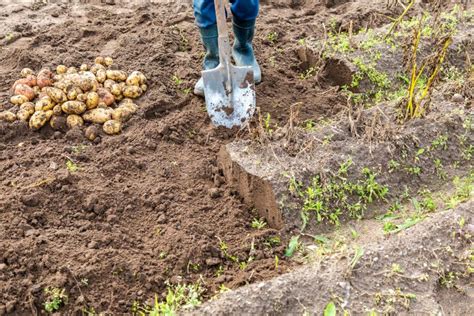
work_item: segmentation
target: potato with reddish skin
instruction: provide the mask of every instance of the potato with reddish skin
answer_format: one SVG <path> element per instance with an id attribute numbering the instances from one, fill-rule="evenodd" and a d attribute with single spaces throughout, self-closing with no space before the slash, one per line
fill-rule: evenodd
<path id="1" fill-rule="evenodd" d="M 27 97 L 28 101 L 31 101 L 35 99 L 36 95 L 34 89 L 29 86 L 25 84 L 20 84 L 16 85 L 14 92 L 15 95 L 22 95 L 26 97 Z"/>
<path id="2" fill-rule="evenodd" d="M 47 94 L 51 99 L 52 100 L 57 103 L 62 103 L 67 101 L 68 99 L 65 93 L 61 89 L 53 87 L 48 87 L 45 91 Z"/>
<path id="3" fill-rule="evenodd" d="M 111 111 L 107 109 L 100 108 L 96 108 L 85 112 L 82 116 L 84 120 L 84 121 L 98 124 L 102 124 L 109 120 L 111 120 Z"/>
<path id="4" fill-rule="evenodd" d="M 85 103 L 78 101 L 67 101 L 61 105 L 61 107 L 64 113 L 69 114 L 77 114 L 77 115 L 81 114 L 85 112 L 87 107 Z"/>
<path id="5" fill-rule="evenodd" d="M 37 130 L 44 126 L 48 120 L 49 119 L 47 113 L 44 111 L 36 111 L 31 117 L 29 121 L 29 125 L 31 129 Z"/>
<path id="6" fill-rule="evenodd" d="M 27 111 L 31 116 L 35 111 L 35 105 L 31 102 L 25 102 L 27 103 L 23 103 L 20 107 L 20 110 Z"/>
<path id="7" fill-rule="evenodd" d="M 44 68 L 38 73 L 37 78 L 37 85 L 41 88 L 45 88 L 43 87 L 51 86 L 53 83 L 53 79 L 52 81 L 53 75 L 53 74 L 48 68 Z"/>
<path id="8" fill-rule="evenodd" d="M 112 105 L 115 101 L 113 94 L 111 94 L 108 90 L 103 88 L 99 88 L 97 91 L 97 92 L 99 96 L 99 100 L 104 103 L 108 106 Z"/>
<path id="9" fill-rule="evenodd" d="M 143 92 L 141 88 L 137 86 L 127 86 L 121 91 L 123 92 L 123 96 L 125 97 L 134 99 L 140 97 Z"/>
<path id="10" fill-rule="evenodd" d="M 16 121 L 17 119 L 17 115 L 14 113 L 10 111 L 2 111 L 4 112 L 0 112 L 0 121 L 11 122 L 9 123 Z"/>
<path id="11" fill-rule="evenodd" d="M 11 91 L 14 92 L 16 88 L 19 84 L 23 84 L 28 86 L 32 88 L 36 86 L 37 82 L 36 77 L 32 75 L 31 75 L 26 78 L 18 79 L 13 85 Z"/>
<path id="12" fill-rule="evenodd" d="M 22 95 L 15 95 L 10 98 L 10 101 L 12 104 L 20 106 L 21 105 L 24 103 L 28 102 L 29 100 L 26 96 Z"/>
<path id="13" fill-rule="evenodd" d="M 117 82 L 124 81 L 127 79 L 127 73 L 123 71 L 117 70 L 108 70 L 106 71 L 107 79 L 113 80 Z"/>
<path id="14" fill-rule="evenodd" d="M 106 134 L 111 135 L 117 134 L 120 133 L 122 127 L 121 122 L 114 120 L 110 120 L 106 122 L 105 122 L 103 126 L 103 130 Z"/>
<path id="15" fill-rule="evenodd" d="M 70 128 L 79 127 L 84 125 L 84 121 L 83 120 L 80 116 L 75 114 L 70 114 L 72 115 L 68 115 L 67 120 L 67 126 Z"/>

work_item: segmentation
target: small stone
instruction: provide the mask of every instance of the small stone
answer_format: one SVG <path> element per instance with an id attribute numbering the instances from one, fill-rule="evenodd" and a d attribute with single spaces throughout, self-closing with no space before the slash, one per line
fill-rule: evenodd
<path id="1" fill-rule="evenodd" d="M 129 146 L 127 149 L 127 153 L 131 154 L 135 154 L 136 152 L 135 148 L 133 146 Z"/>
<path id="2" fill-rule="evenodd" d="M 6 264 L 2 263 L 0 263 L 0 271 L 2 271 L 6 269 Z"/>
<path id="3" fill-rule="evenodd" d="M 217 188 L 212 188 L 208 190 L 208 191 L 210 197 L 215 199 L 216 198 L 220 197 L 221 195 L 221 193 L 219 189 Z"/>
<path id="4" fill-rule="evenodd" d="M 109 222 L 115 222 L 117 220 L 117 216 L 112 214 L 110 215 L 108 215 L 106 219 L 108 223 Z"/>
<path id="5" fill-rule="evenodd" d="M 212 266 L 216 266 L 220 264 L 221 263 L 221 259 L 219 258 L 209 258 L 205 260 L 206 265 L 212 267 Z"/>
<path id="6" fill-rule="evenodd" d="M 88 248 L 93 249 L 97 249 L 98 245 L 99 244 L 95 241 L 91 241 L 87 246 Z"/>
<path id="7" fill-rule="evenodd" d="M 49 167 L 49 168 L 53 170 L 57 170 L 58 168 L 58 164 L 56 163 L 57 162 L 51 161 Z"/>
<path id="8" fill-rule="evenodd" d="M 79 295 L 81 296 L 78 296 L 76 300 L 76 304 L 80 305 L 85 302 L 85 299 L 83 295 Z"/>
<path id="9" fill-rule="evenodd" d="M 162 214 L 158 217 L 157 222 L 158 224 L 162 224 L 166 223 L 167 220 L 165 215 L 163 214 Z"/>
<path id="10" fill-rule="evenodd" d="M 463 103 L 464 101 L 464 97 L 460 94 L 457 93 L 453 95 L 451 100 L 453 101 L 451 102 L 459 103 Z"/>
<path id="11" fill-rule="evenodd" d="M 11 301 L 7 303 L 6 306 L 6 313 L 10 313 L 14 311 L 13 310 L 15 309 L 15 303 L 17 302 L 13 301 Z"/>
<path id="12" fill-rule="evenodd" d="M 36 234 L 36 230 L 34 229 L 28 229 L 30 230 L 26 230 L 25 233 L 25 237 L 35 236 L 34 235 Z"/>
<path id="13" fill-rule="evenodd" d="M 40 194 L 34 193 L 33 194 L 25 195 L 21 196 L 21 200 L 24 205 L 30 207 L 34 207 L 38 206 L 40 202 L 39 195 Z"/>

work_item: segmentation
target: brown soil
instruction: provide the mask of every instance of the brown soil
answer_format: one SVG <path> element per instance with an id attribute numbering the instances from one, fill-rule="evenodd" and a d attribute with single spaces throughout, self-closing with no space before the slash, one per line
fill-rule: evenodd
<path id="1" fill-rule="evenodd" d="M 202 49 L 189 4 L 165 4 L 115 5 L 87 4 L 0 4 L 0 110 L 8 109 L 9 89 L 23 67 L 36 69 L 61 64 L 78 66 L 84 62 L 91 63 L 97 55 L 111 55 L 119 67 L 128 71 L 141 70 L 150 80 L 149 90 L 139 101 L 140 113 L 127 123 L 121 135 L 115 137 L 103 136 L 93 143 L 87 141 L 82 130 L 76 129 L 63 133 L 44 128 L 39 132 L 31 132 L 24 123 L 0 124 L 0 315 L 43 314 L 44 288 L 50 286 L 65 288 L 70 301 L 60 312 L 67 314 L 79 313 L 83 307 L 93 307 L 95 311 L 116 314 L 128 313 L 134 300 L 147 301 L 164 292 L 167 280 L 172 284 L 202 281 L 206 289 L 205 298 L 213 297 L 221 284 L 231 288 L 272 278 L 288 270 L 294 263 L 281 259 L 278 271 L 274 265 L 275 254 L 281 258 L 287 239 L 283 235 L 281 246 L 270 248 L 263 243 L 270 237 L 280 235 L 279 231 L 271 229 L 255 230 L 249 225 L 255 215 L 225 182 L 215 159 L 221 146 L 235 139 L 235 132 L 213 128 L 204 110 L 204 100 L 185 93 L 199 77 Z M 322 23 L 335 17 L 342 29 L 347 27 L 344 21 L 354 20 L 354 27 L 385 24 L 388 11 L 373 1 L 329 1 L 322 3 L 314 1 L 277 1 L 272 6 L 264 3 L 255 42 L 257 56 L 264 70 L 264 82 L 257 87 L 257 97 L 262 114 L 270 113 L 274 123 L 285 124 L 290 114 L 290 105 L 301 101 L 304 105 L 299 119 L 317 121 L 338 114 L 346 105 L 346 98 L 314 79 L 300 81 L 301 63 L 296 54 L 297 40 L 308 36 L 321 37 L 323 33 Z M 227 244 L 230 253 L 244 261 L 255 244 L 254 259 L 244 271 L 224 257 L 219 248 L 220 239 Z M 66 169 L 66 160 L 73 160 L 79 168 L 75 173 Z M 267 35 L 271 32 L 279 33 L 276 43 L 269 42 Z M 173 74 L 184 80 L 178 87 L 172 79 Z M 222 275 L 216 276 L 220 265 L 223 269 Z"/>

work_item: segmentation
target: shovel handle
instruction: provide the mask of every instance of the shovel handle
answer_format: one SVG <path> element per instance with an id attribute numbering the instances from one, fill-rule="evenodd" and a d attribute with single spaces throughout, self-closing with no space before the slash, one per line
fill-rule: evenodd
<path id="1" fill-rule="evenodd" d="M 218 30 L 218 39 L 220 62 L 222 64 L 227 65 L 229 64 L 230 52 L 231 51 L 230 47 L 230 43 L 226 21 L 226 16 L 225 9 L 224 0 L 214 0 L 215 9 L 216 13 L 216 17 Z"/>

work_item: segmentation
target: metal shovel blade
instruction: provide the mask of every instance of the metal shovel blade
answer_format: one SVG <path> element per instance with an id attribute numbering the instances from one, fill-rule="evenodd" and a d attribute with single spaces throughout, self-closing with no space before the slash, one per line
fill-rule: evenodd
<path id="1" fill-rule="evenodd" d="M 228 63 L 229 71 L 228 73 L 225 64 L 220 64 L 217 68 L 210 70 L 203 71 L 202 73 L 204 84 L 204 91 L 207 110 L 212 122 L 216 126 L 223 126 L 227 128 L 244 125 L 254 114 L 256 106 L 256 101 L 255 86 L 252 68 L 248 67 L 235 66 Z"/>

